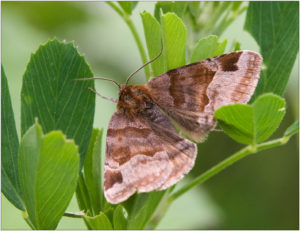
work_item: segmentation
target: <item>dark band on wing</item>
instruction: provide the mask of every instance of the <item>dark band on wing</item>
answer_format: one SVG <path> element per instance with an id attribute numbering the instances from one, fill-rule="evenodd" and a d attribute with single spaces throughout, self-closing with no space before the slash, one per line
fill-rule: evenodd
<path id="1" fill-rule="evenodd" d="M 184 104 L 189 108 L 194 106 L 197 111 L 203 111 L 205 106 L 209 100 L 206 94 L 207 87 L 213 79 L 216 72 L 199 63 L 195 64 L 188 65 L 190 68 L 180 68 L 172 70 L 166 73 L 169 78 L 170 82 L 169 89 L 169 94 L 173 97 L 173 106 L 179 107 Z M 196 103 L 200 101 L 202 103 Z"/>
<path id="2" fill-rule="evenodd" d="M 239 59 L 242 52 L 235 52 L 228 54 L 219 56 L 218 58 L 221 64 L 222 71 L 226 71 L 224 72 L 231 71 L 237 71 L 238 69 L 237 63 Z"/>
<path id="3" fill-rule="evenodd" d="M 108 129 L 107 134 L 108 136 L 115 137 L 120 135 L 128 137 L 137 137 L 141 136 L 146 137 L 152 132 L 151 129 L 145 128 L 128 127 L 130 126 L 119 129 Z"/>
<path id="4" fill-rule="evenodd" d="M 237 102 L 240 102 L 238 101 L 246 96 L 244 95 L 248 95 L 251 96 L 252 94 L 251 89 L 256 88 L 252 86 L 253 80 L 253 76 L 255 76 L 260 77 L 257 74 L 259 71 L 261 63 L 259 62 L 261 61 L 259 57 L 255 56 L 252 56 L 255 58 L 251 59 L 249 57 L 247 65 L 248 68 L 247 71 L 245 75 L 241 77 L 239 84 L 237 84 L 232 94 L 232 98 L 236 99 Z M 236 97 L 233 96 L 237 95 L 236 96 Z"/>
<path id="5" fill-rule="evenodd" d="M 105 178 L 104 185 L 105 190 L 109 189 L 110 188 L 116 183 L 121 183 L 123 182 L 123 178 L 121 172 L 117 171 L 105 171 L 105 175 L 104 180 Z"/>

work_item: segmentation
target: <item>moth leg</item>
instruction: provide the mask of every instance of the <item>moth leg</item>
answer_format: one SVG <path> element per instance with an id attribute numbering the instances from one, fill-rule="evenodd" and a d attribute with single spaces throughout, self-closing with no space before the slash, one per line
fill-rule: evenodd
<path id="1" fill-rule="evenodd" d="M 110 98 L 103 96 L 94 89 L 89 87 L 88 89 L 95 93 L 96 94 L 100 97 L 104 99 L 108 100 L 114 103 L 117 103 L 119 101 L 117 99 L 111 98 Z"/>

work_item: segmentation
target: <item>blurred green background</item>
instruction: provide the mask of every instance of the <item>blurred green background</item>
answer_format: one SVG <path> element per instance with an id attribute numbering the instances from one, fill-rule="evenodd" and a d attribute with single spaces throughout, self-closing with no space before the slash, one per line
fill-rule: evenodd
<path id="1" fill-rule="evenodd" d="M 294 136 L 287 145 L 266 151 L 250 156 L 227 169 L 202 185 L 186 194 L 175 202 L 159 225 L 158 229 L 299 229 L 299 187 L 298 168 L 299 164 L 298 153 L 298 136 Z M 31 54 L 36 51 L 39 45 L 55 37 L 61 40 L 74 41 L 80 53 L 84 55 L 96 76 L 108 77 L 123 83 L 128 75 L 142 65 L 136 44 L 127 26 L 117 14 L 105 2 L 2 2 L 2 61 L 8 80 L 18 132 L 20 131 L 20 96 L 22 77 Z M 242 147 L 221 132 L 212 132 L 206 142 L 198 145 L 199 153 L 196 164 L 192 172 L 179 184 L 185 184 L 188 180 L 204 171 Z M 279 129 L 273 137 L 281 136 L 286 127 L 290 125 L 298 116 L 298 59 L 297 57 L 285 96 L 287 103 L 287 114 Z M 241 49 L 260 51 L 255 41 L 247 32 L 243 31 L 246 13 L 242 13 L 228 28 L 221 37 L 228 39 L 228 49 L 234 40 L 241 42 Z M 29 229 L 23 218 L 21 213 L 2 196 L 2 229 Z M 98 97 L 97 101 L 94 127 L 106 129 L 110 118 L 115 109 L 115 105 Z M 132 17 L 138 31 L 143 39 L 143 29 L 139 14 L 144 10 L 153 13 L 155 2 L 140 2 L 134 12 Z M 86 229 L 82 219 L 67 218 L 63 217 L 57 229 Z M 117 88 L 111 83 L 103 81 L 96 83 L 97 90 L 106 96 L 117 98 Z M 145 83 L 144 71 L 140 71 L 131 83 Z M 79 211 L 74 197 L 67 211 Z"/>

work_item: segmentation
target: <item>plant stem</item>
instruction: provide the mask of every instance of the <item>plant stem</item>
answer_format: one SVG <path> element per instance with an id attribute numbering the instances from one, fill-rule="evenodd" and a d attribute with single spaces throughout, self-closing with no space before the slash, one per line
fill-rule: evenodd
<path id="1" fill-rule="evenodd" d="M 256 151 L 258 151 L 262 150 L 267 149 L 278 146 L 285 144 L 288 142 L 291 136 L 284 136 L 284 137 L 276 139 L 266 142 L 259 144 L 256 145 Z"/>
<path id="2" fill-rule="evenodd" d="M 105 2 L 109 5 L 121 16 L 130 29 L 137 44 L 140 54 L 143 64 L 147 62 L 147 56 L 140 38 L 134 25 L 130 17 L 127 13 L 122 11 L 119 7 L 112 2 Z M 150 71 L 149 66 L 145 66 L 144 68 L 146 77 L 148 79 L 150 76 Z"/>
<path id="3" fill-rule="evenodd" d="M 232 164 L 245 157 L 251 154 L 253 154 L 259 151 L 273 147 L 282 145 L 288 142 L 288 141 L 290 137 L 284 137 L 256 145 L 251 145 L 247 146 L 219 163 L 208 170 L 195 179 L 187 185 L 183 187 L 169 197 L 169 201 L 171 202 L 173 201 L 194 187 L 206 181 L 207 180 Z"/>
<path id="4" fill-rule="evenodd" d="M 63 216 L 75 218 L 83 218 L 85 215 L 83 211 L 78 211 L 80 212 L 65 212 Z"/>
<path id="5" fill-rule="evenodd" d="M 202 183 L 208 179 L 215 175 L 225 168 L 239 160 L 244 157 L 252 153 L 253 152 L 253 148 L 251 146 L 247 146 L 219 163 L 208 170 L 195 179 L 190 183 L 188 185 L 184 186 L 176 192 L 170 196 L 169 200 L 173 201 L 183 194 L 188 191 L 192 188 Z"/>

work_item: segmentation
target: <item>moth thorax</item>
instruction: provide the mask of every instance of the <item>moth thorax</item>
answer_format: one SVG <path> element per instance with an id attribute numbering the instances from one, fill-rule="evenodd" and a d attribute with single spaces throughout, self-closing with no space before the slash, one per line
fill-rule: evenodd
<path id="1" fill-rule="evenodd" d="M 132 85 L 121 85 L 119 94 L 119 98 L 118 105 L 117 104 L 118 109 L 123 111 L 127 116 L 131 117 L 143 111 L 151 101 L 151 99 L 147 92 L 146 88 L 144 86 Z"/>

